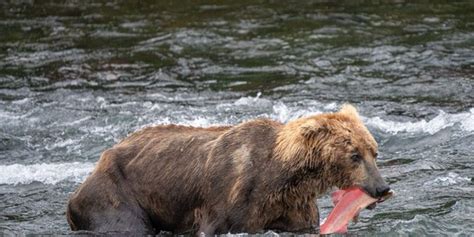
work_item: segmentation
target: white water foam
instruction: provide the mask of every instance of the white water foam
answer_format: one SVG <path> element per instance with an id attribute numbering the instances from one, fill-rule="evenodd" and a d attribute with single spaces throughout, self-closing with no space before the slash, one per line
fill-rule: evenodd
<path id="1" fill-rule="evenodd" d="M 423 120 L 408 122 L 403 122 L 387 120 L 377 117 L 367 117 L 361 116 L 365 124 L 370 128 L 375 128 L 387 133 L 396 134 L 401 132 L 410 133 L 423 133 L 434 134 L 446 128 L 458 125 L 463 132 L 474 132 L 474 108 L 472 108 L 468 111 L 454 114 L 447 113 L 440 110 L 438 115 L 430 120 L 421 119 Z M 311 102 L 302 109 L 298 107 L 290 106 L 280 101 L 276 102 L 260 98 L 260 94 L 255 97 L 245 97 L 239 99 L 233 104 L 237 106 L 259 106 L 270 103 L 272 107 L 272 112 L 266 116 L 281 122 L 287 122 L 300 117 L 318 114 L 325 112 L 337 111 L 339 107 L 336 103 L 324 104 L 313 102 Z"/>
<path id="2" fill-rule="evenodd" d="M 447 175 L 439 177 L 433 180 L 431 180 L 425 183 L 425 185 L 430 186 L 448 186 L 457 185 L 461 184 L 468 183 L 472 180 L 471 179 L 467 177 L 464 177 L 458 174 L 453 172 L 449 172 Z"/>
<path id="3" fill-rule="evenodd" d="M 69 163 L 52 163 L 48 164 L 44 163 L 40 164 L 24 165 L 20 164 L 4 165 L 0 165 L 0 184 L 18 185 L 19 184 L 29 184 L 33 182 L 39 182 L 47 184 L 55 184 L 64 180 L 79 183 L 83 182 L 93 169 L 95 164 L 93 163 L 86 163 L 73 162 Z"/>
<path id="4" fill-rule="evenodd" d="M 474 132 L 474 109 L 470 109 L 470 112 L 464 112 L 456 114 L 450 114 L 440 111 L 438 115 L 429 121 L 423 120 L 412 122 L 405 122 L 387 121 L 382 119 L 378 117 L 370 118 L 364 118 L 367 125 L 381 130 L 389 133 L 396 134 L 400 132 L 415 133 L 425 133 L 434 134 L 445 128 L 450 127 L 457 125 L 460 125 L 461 129 L 468 132 Z"/>
<path id="5" fill-rule="evenodd" d="M 367 117 L 361 116 L 365 124 L 369 127 L 378 129 L 388 133 L 395 134 L 402 132 L 411 133 L 423 133 L 434 134 L 446 128 L 459 125 L 462 130 L 466 132 L 474 132 L 474 107 L 468 111 L 455 114 L 450 114 L 443 111 L 439 111 L 439 114 L 432 119 L 428 121 L 424 119 L 412 122 L 402 122 L 387 120 L 385 120 L 379 117 Z M 326 111 L 337 111 L 338 107 L 335 103 L 333 103 L 326 105 L 316 104 L 307 109 L 291 108 L 281 102 L 278 102 L 273 104 L 273 112 L 269 117 L 282 122 L 287 122 L 299 117 L 313 115 L 325 112 Z"/>
<path id="6" fill-rule="evenodd" d="M 423 133 L 434 134 L 446 128 L 459 125 L 459 127 L 463 132 L 474 133 L 474 107 L 468 111 L 454 114 L 446 113 L 440 109 L 439 114 L 430 120 L 421 119 L 417 121 L 403 122 L 387 120 L 377 117 L 369 117 L 361 116 L 365 124 L 370 128 L 374 128 L 390 134 L 405 133 Z M 244 97 L 237 99 L 233 104 L 224 104 L 218 105 L 218 108 L 228 106 L 232 108 L 236 106 L 241 107 L 254 107 L 262 112 L 261 116 L 268 117 L 284 123 L 300 117 L 314 115 L 326 112 L 337 111 L 340 106 L 335 103 L 323 104 L 315 102 L 308 102 L 304 109 L 299 106 L 290 106 L 280 101 L 272 101 L 261 97 L 260 93 L 255 97 Z M 195 126 L 206 126 L 204 127 L 219 125 L 231 124 L 230 119 L 213 117 L 203 117 L 201 116 L 194 119 L 185 119 L 175 122 L 167 120 L 166 123 L 174 123 Z M 243 120 L 252 119 L 253 117 L 245 118 L 244 115 Z M 265 111 L 271 111 L 268 113 Z"/>

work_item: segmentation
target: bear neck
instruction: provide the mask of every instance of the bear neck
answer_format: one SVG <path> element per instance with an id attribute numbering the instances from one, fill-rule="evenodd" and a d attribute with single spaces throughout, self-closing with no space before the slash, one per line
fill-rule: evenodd
<path id="1" fill-rule="evenodd" d="M 278 203 L 292 206 L 297 205 L 305 205 L 315 201 L 315 199 L 321 196 L 329 190 L 333 185 L 330 177 L 326 177 L 325 166 L 322 165 L 321 162 L 315 163 L 314 162 L 309 166 L 302 164 L 292 166 L 284 162 L 279 162 L 278 169 L 274 171 L 277 172 L 272 187 L 272 196 L 271 201 L 276 204 Z M 297 160 L 303 159 L 303 157 L 293 157 Z M 312 157 L 314 158 L 319 160 L 319 157 Z"/>
<path id="2" fill-rule="evenodd" d="M 283 167 L 281 168 L 287 169 L 283 172 L 282 172 L 279 178 L 280 182 L 277 185 L 277 192 L 280 193 L 283 199 L 291 200 L 292 201 L 299 198 L 299 199 L 308 201 L 317 198 L 325 193 L 328 189 L 332 188 L 331 179 L 326 178 L 323 166 L 303 167 Z"/>
<path id="3" fill-rule="evenodd" d="M 299 121 L 288 124 L 284 126 L 277 136 L 276 143 L 273 151 L 273 158 L 279 165 L 280 172 L 277 179 L 278 180 L 275 184 L 276 193 L 283 199 L 293 199 L 297 196 L 307 200 L 316 198 L 322 195 L 333 186 L 333 178 L 328 175 L 327 168 L 328 164 L 324 164 L 321 154 L 322 146 L 324 146 L 324 137 L 314 136 L 310 145 L 298 132 Z"/>

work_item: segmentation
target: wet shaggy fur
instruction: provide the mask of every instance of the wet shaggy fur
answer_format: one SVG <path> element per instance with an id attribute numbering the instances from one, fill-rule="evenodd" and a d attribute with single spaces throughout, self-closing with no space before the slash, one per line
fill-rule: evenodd
<path id="1" fill-rule="evenodd" d="M 382 182 L 375 163 L 377 144 L 360 120 L 354 107 L 346 105 L 338 112 L 302 118 L 283 124 L 267 119 L 257 119 L 233 126 L 201 128 L 173 125 L 165 125 L 146 128 L 134 133 L 103 153 L 94 171 L 70 198 L 67 211 L 67 218 L 72 230 L 112 231 L 154 234 L 164 230 L 177 234 L 256 233 L 268 230 L 311 233 L 317 233 L 319 228 L 319 215 L 315 199 L 334 186 L 341 188 L 356 185 L 363 186 L 376 197 L 377 188 Z"/>

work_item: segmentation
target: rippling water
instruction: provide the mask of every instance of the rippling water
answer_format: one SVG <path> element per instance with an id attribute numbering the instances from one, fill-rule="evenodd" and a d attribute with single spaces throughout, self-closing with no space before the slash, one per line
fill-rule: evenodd
<path id="1" fill-rule="evenodd" d="M 232 124 L 258 117 L 269 117 L 283 122 L 305 115 L 334 111 L 345 101 L 358 106 L 365 122 L 380 144 L 380 170 L 396 192 L 396 197 L 380 205 L 373 211 L 362 211 L 360 222 L 350 226 L 350 233 L 377 235 L 474 235 L 474 7 L 472 1 L 409 3 L 402 1 L 293 2 L 239 1 L 177 1 L 173 4 L 166 1 L 30 1 L 0 1 L 0 234 L 68 234 L 69 230 L 65 217 L 65 206 L 68 196 L 90 172 L 102 151 L 136 129 L 153 124 L 174 123 L 208 126 L 216 124 Z M 319 203 L 322 215 L 326 216 L 332 206 L 326 196 Z"/>

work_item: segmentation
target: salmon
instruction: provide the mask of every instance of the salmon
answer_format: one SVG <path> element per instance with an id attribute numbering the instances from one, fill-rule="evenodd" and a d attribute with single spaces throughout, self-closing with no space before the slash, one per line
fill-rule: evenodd
<path id="1" fill-rule="evenodd" d="M 331 212 L 328 216 L 326 220 L 320 227 L 320 234 L 342 233 L 346 233 L 348 224 L 351 219 L 356 219 L 360 211 L 370 206 L 375 207 L 376 202 L 381 202 L 389 198 L 393 195 L 392 190 L 383 197 L 379 199 L 374 198 L 365 193 L 360 187 L 352 187 L 347 189 L 335 191 L 332 195 L 332 201 L 335 206 Z"/>

